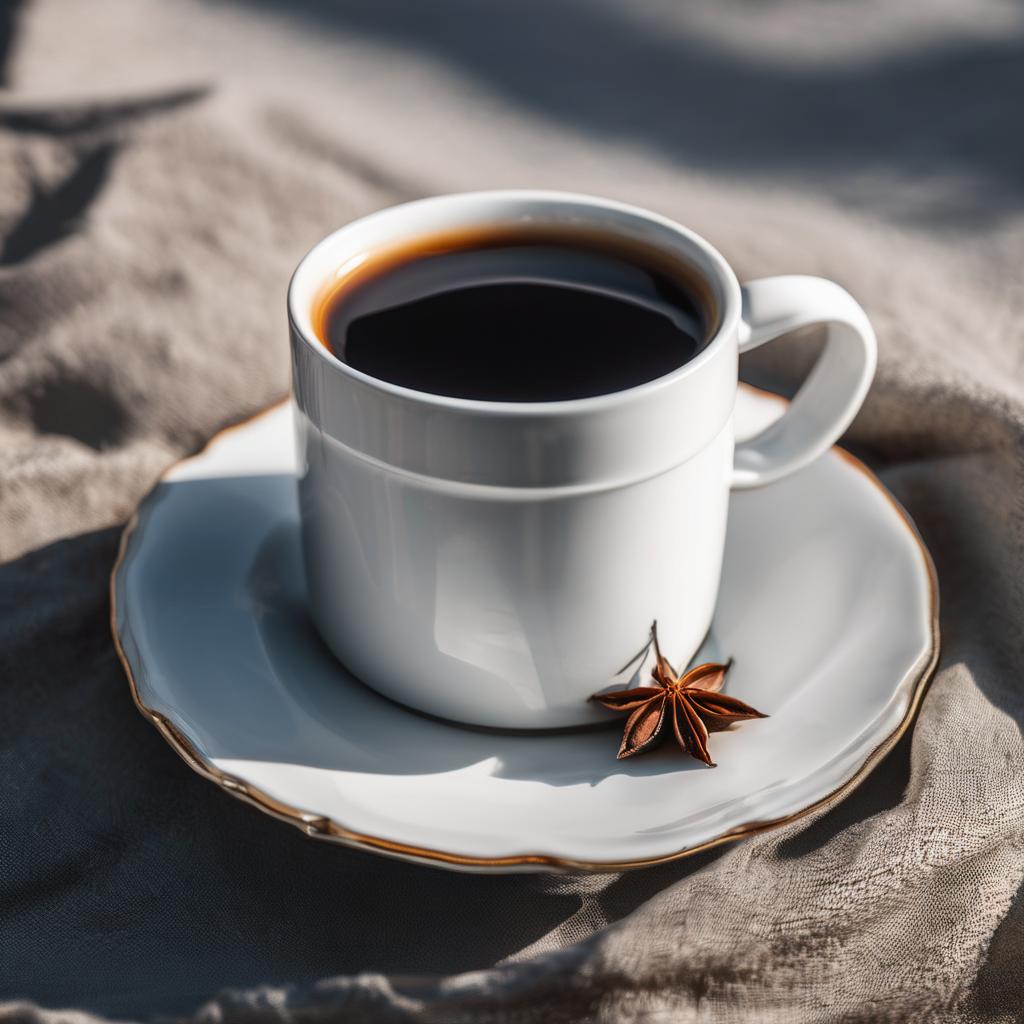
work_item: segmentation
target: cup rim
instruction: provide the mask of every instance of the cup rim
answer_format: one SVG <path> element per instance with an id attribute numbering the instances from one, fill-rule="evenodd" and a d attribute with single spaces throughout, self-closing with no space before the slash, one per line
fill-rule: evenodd
<path id="1" fill-rule="evenodd" d="M 302 257 L 290 278 L 287 294 L 288 321 L 293 334 L 337 372 L 376 392 L 422 406 L 483 415 L 519 416 L 582 415 L 643 399 L 696 374 L 713 359 L 733 335 L 740 316 L 741 296 L 738 278 L 724 257 L 703 237 L 676 221 L 635 205 L 585 194 L 559 190 L 503 189 L 443 194 L 384 207 L 347 223 L 324 237 Z M 395 216 L 400 210 L 410 213 L 436 203 L 484 201 L 517 204 L 525 202 L 569 204 L 598 211 L 611 211 L 658 226 L 686 239 L 705 258 L 707 265 L 692 268 L 708 279 L 712 269 L 723 303 L 715 332 L 697 355 L 665 375 L 620 391 L 574 399 L 528 402 L 491 401 L 435 394 L 395 384 L 365 373 L 340 360 L 313 332 L 311 310 L 298 309 L 297 284 L 311 272 L 310 267 L 324 250 L 338 244 L 339 239 L 383 215 Z"/>

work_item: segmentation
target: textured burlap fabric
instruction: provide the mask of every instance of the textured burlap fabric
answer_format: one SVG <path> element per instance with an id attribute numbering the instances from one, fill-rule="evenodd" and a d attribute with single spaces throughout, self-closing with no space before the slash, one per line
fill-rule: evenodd
<path id="1" fill-rule="evenodd" d="M 996 0 L 908 5 L 712 2 L 682 8 L 659 0 L 245 2 L 28 0 L 0 13 L 0 989 L 1 1021 L 184 1018 L 208 1021 L 1019 1021 L 1024 1003 L 1024 683 L 1024 147 L 1017 127 L 1024 84 L 1024 13 Z M 912 513 L 938 565 L 944 656 L 913 728 L 866 782 L 842 803 L 774 832 L 655 869 L 607 876 L 466 877 L 319 844 L 235 801 L 191 772 L 134 709 L 109 636 L 107 582 L 120 528 L 157 473 L 223 425 L 253 412 L 288 388 L 284 293 L 293 264 L 323 233 L 359 214 L 413 195 L 507 185 L 571 188 L 638 202 L 686 222 L 715 242 L 745 277 L 796 271 L 835 277 L 866 305 L 882 346 L 878 380 L 848 439 Z M 743 371 L 761 384 L 791 390 L 814 347 L 814 337 L 776 346 Z"/>

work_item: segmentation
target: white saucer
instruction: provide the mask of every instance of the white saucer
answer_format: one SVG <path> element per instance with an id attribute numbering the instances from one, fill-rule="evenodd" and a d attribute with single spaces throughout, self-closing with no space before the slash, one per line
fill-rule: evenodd
<path id="1" fill-rule="evenodd" d="M 932 563 L 908 518 L 867 469 L 838 449 L 781 484 L 733 495 L 713 654 L 736 659 L 726 689 L 772 716 L 710 737 L 715 770 L 686 759 L 672 745 L 627 761 L 615 760 L 623 721 L 610 713 L 608 730 L 522 735 L 470 729 L 425 718 L 374 694 L 349 675 L 322 645 L 307 616 L 299 553 L 290 406 L 281 405 L 217 436 L 203 452 L 172 467 L 127 527 L 112 580 L 114 635 L 137 705 L 193 768 L 243 799 L 315 836 L 423 862 L 466 870 L 618 869 L 653 864 L 787 822 L 845 794 L 876 765 L 908 725 L 938 656 L 937 593 Z M 780 400 L 743 388 L 737 406 L 738 433 L 746 437 L 779 414 Z"/>

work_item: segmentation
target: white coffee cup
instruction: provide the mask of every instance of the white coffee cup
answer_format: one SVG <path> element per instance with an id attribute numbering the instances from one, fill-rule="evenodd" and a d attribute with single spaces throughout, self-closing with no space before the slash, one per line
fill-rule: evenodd
<path id="1" fill-rule="evenodd" d="M 719 581 L 730 489 L 765 485 L 803 467 L 836 441 L 861 406 L 877 363 L 875 336 L 863 310 L 841 287 L 824 279 L 794 275 L 740 283 L 721 255 L 702 238 L 668 219 L 635 207 L 582 195 L 535 191 L 502 191 L 443 196 L 400 205 L 365 217 L 331 234 L 308 253 L 295 271 L 288 294 L 300 469 L 299 495 L 311 614 L 328 646 L 354 674 L 382 694 L 433 715 L 479 725 L 518 728 L 556 727 L 587 722 L 600 715 L 586 698 L 622 679 L 615 674 L 645 643 L 654 619 L 665 655 L 684 665 L 699 648 L 711 624 Z M 589 229 L 655 249 L 705 284 L 713 320 L 711 341 L 693 358 L 662 378 L 607 395 L 546 403 L 485 402 L 420 392 L 369 377 L 335 357 L 313 332 L 313 306 L 326 287 L 378 249 L 436 233 L 526 223 Z M 739 355 L 800 326 L 828 324 L 823 355 L 782 418 L 754 439 L 734 446 L 733 417 Z"/>

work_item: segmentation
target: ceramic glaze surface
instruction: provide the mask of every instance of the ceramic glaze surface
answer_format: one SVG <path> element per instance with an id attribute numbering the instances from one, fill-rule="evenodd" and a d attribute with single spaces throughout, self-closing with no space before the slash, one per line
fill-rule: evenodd
<path id="1" fill-rule="evenodd" d="M 465 870 L 604 869 L 655 862 L 798 815 L 860 777 L 904 726 L 937 654 L 936 598 L 930 562 L 913 529 L 876 480 L 837 451 L 774 485 L 732 494 L 713 640 L 702 656 L 737 659 L 725 688 L 772 716 L 710 737 L 715 770 L 685 759 L 670 746 L 626 762 L 615 761 L 622 722 L 609 714 L 609 727 L 566 734 L 508 734 L 462 728 L 410 712 L 362 685 L 331 656 L 311 623 L 300 549 L 291 409 L 283 406 L 219 437 L 204 453 L 175 467 L 141 507 L 114 578 L 115 630 L 140 704 L 180 753 L 232 792 L 316 835 L 398 856 Z M 781 402 L 741 391 L 736 406 L 736 433 L 746 438 L 778 417 Z M 404 638 L 398 629 L 388 642 L 400 648 Z"/>
<path id="2" fill-rule="evenodd" d="M 333 652 L 371 687 L 421 710 L 463 722 L 510 729 L 583 724 L 601 714 L 585 698 L 615 682 L 615 673 L 642 645 L 655 619 L 667 655 L 684 663 L 693 655 L 708 629 L 717 594 L 730 487 L 758 486 L 797 470 L 830 446 L 857 412 L 875 369 L 875 338 L 863 311 L 841 287 L 818 278 L 780 277 L 740 285 L 728 265 L 706 241 L 679 225 L 640 209 L 582 195 L 515 191 L 445 196 L 386 209 L 340 229 L 314 248 L 298 266 L 289 293 L 304 549 L 314 620 Z M 318 292 L 377 247 L 443 230 L 528 223 L 602 232 L 655 250 L 700 284 L 709 308 L 712 338 L 697 356 L 658 380 L 604 396 L 550 403 L 481 402 L 422 393 L 372 378 L 336 359 L 312 334 L 311 313 Z M 819 364 L 780 422 L 732 453 L 738 355 L 804 323 L 828 323 L 829 340 Z"/>
<path id="3" fill-rule="evenodd" d="M 524 495 L 488 488 L 465 491 L 445 488 L 381 470 L 349 455 L 332 440 L 304 426 L 307 458 L 323 467 L 299 480 L 312 615 L 328 645 L 360 679 L 394 700 L 455 721 L 518 728 L 571 725 L 602 718 L 603 710 L 586 702 L 586 696 L 614 682 L 615 672 L 643 645 L 655 618 L 665 650 L 688 660 L 710 628 L 721 565 L 733 447 L 731 418 L 716 439 L 684 464 L 633 485 L 580 494 Z"/>

